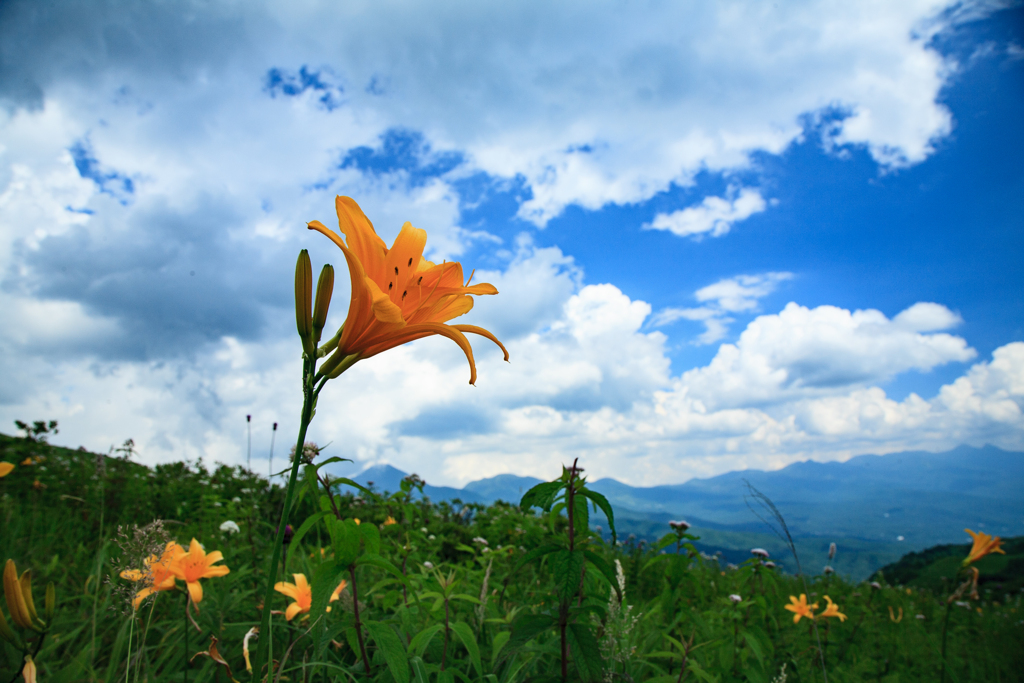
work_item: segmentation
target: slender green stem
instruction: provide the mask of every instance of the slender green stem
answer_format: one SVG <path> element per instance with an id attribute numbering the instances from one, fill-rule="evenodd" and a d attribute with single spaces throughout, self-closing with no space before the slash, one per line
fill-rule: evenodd
<path id="1" fill-rule="evenodd" d="M 128 683 L 130 676 L 132 645 L 132 640 L 135 621 L 135 614 L 133 613 L 130 618 L 130 626 L 128 644 L 128 652 L 126 664 L 126 675 L 125 682 Z"/>
<path id="2" fill-rule="evenodd" d="M 943 624 L 941 645 L 940 662 L 941 671 L 940 682 L 945 683 L 946 678 L 947 662 L 946 660 L 947 646 L 948 626 L 951 612 L 952 602 L 951 600 L 947 602 Z"/>
<path id="3" fill-rule="evenodd" d="M 303 364 L 303 394 L 304 398 L 296 447 L 282 510 L 272 551 L 264 600 L 260 628 L 261 637 L 256 662 L 266 662 L 268 676 L 273 674 L 273 649 L 271 625 L 271 605 L 282 551 L 284 536 L 296 483 L 299 465 L 303 460 L 302 456 L 307 429 L 312 417 L 315 394 L 313 388 L 313 377 L 314 363 L 306 357 Z M 254 678 L 258 678 L 259 670 L 257 665 L 253 673 Z"/>

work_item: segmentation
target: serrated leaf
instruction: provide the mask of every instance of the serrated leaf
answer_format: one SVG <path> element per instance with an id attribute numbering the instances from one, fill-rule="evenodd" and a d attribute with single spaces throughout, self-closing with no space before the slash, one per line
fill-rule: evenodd
<path id="1" fill-rule="evenodd" d="M 583 569 L 585 562 L 585 557 L 582 550 L 562 550 L 552 558 L 551 570 L 556 586 L 559 600 L 564 603 L 570 601 L 578 592 L 581 582 Z"/>
<path id="2" fill-rule="evenodd" d="M 548 554 L 562 550 L 562 546 L 550 544 L 535 548 L 526 553 L 519 561 L 513 571 L 513 573 L 517 571 L 523 566 L 532 561 Z"/>
<path id="3" fill-rule="evenodd" d="M 353 519 L 340 520 L 334 519 L 329 523 L 336 560 L 341 564 L 345 566 L 353 564 L 359 556 L 361 535 L 357 525 Z"/>
<path id="4" fill-rule="evenodd" d="M 512 647 L 524 644 L 540 633 L 549 629 L 556 624 L 556 620 L 549 615 L 539 614 L 526 614 L 519 617 L 513 622 L 510 642 L 509 647 Z"/>
<path id="5" fill-rule="evenodd" d="M 610 563 L 602 557 L 593 551 L 585 549 L 584 554 L 585 559 L 598 569 L 601 577 L 605 578 L 621 600 L 622 598 L 618 584 L 616 572 Z"/>
<path id="6" fill-rule="evenodd" d="M 358 526 L 360 534 L 364 542 L 364 552 L 371 554 L 379 554 L 380 546 L 380 534 L 376 525 L 372 524 L 362 524 Z"/>
<path id="7" fill-rule="evenodd" d="M 586 497 L 593 501 L 602 511 L 606 516 L 614 541 L 616 533 L 614 521 L 614 514 L 613 509 L 607 498 L 600 493 L 584 487 L 577 493 Z"/>
<path id="8" fill-rule="evenodd" d="M 398 683 L 409 683 L 409 670 L 407 662 L 406 651 L 397 633 L 388 625 L 380 622 L 368 621 L 364 623 L 372 639 L 383 653 L 385 661 L 392 676 Z"/>
<path id="9" fill-rule="evenodd" d="M 604 674 L 600 646 L 589 627 L 581 623 L 569 623 L 566 628 L 566 634 L 570 645 L 573 661 L 583 681 L 602 681 Z"/>
<path id="10" fill-rule="evenodd" d="M 576 534 L 583 534 L 587 532 L 589 528 L 589 507 L 587 503 L 587 497 L 576 495 L 573 501 L 573 515 L 574 513 L 573 523 Z"/>
<path id="11" fill-rule="evenodd" d="M 469 653 L 471 661 L 476 671 L 478 676 L 482 675 L 482 668 L 479 649 L 475 635 L 469 625 L 464 622 L 460 621 L 451 625 L 451 629 L 459 638 Z"/>
<path id="12" fill-rule="evenodd" d="M 560 490 L 564 487 L 563 481 L 553 481 L 551 482 L 541 482 L 530 489 L 522 496 L 519 507 L 526 511 L 533 507 L 538 507 L 543 510 L 547 511 Z"/>

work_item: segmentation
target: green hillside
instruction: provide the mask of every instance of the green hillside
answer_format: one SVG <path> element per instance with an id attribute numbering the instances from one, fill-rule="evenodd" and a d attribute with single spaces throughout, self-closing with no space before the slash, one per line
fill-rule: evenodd
<path id="1" fill-rule="evenodd" d="M 952 581 L 963 559 L 969 552 L 971 544 L 936 546 L 922 551 L 909 553 L 898 561 L 882 567 L 876 575 L 892 583 L 923 588 L 939 594 L 950 592 Z M 1006 554 L 991 554 L 974 563 L 980 573 L 979 586 L 994 595 L 1014 594 L 1024 590 L 1024 537 L 1003 539 L 1002 547 Z"/>

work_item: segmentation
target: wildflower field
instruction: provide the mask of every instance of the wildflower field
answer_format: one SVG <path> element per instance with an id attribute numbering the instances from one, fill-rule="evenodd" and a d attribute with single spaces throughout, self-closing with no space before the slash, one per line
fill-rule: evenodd
<path id="1" fill-rule="evenodd" d="M 648 542 L 616 536 L 614 511 L 604 496 L 588 487 L 581 462 L 564 463 L 560 478 L 534 486 L 519 499 L 487 506 L 428 501 L 420 478 L 410 475 L 395 492 L 377 492 L 334 473 L 343 458 L 329 457 L 305 439 L 323 387 L 360 361 L 425 336 L 438 335 L 456 342 L 467 358 L 471 385 L 477 374 L 469 333 L 487 338 L 509 359 L 503 344 L 485 328 L 447 323 L 472 309 L 472 295 L 497 295 L 491 284 L 465 282 L 459 262 L 432 263 L 422 258 L 427 234 L 406 223 L 389 250 L 353 199 L 336 198 L 340 234 L 315 221 L 308 225 L 342 250 L 352 285 L 346 321 L 322 344 L 334 285 L 334 268 L 325 264 L 315 288 L 308 252 L 300 252 L 295 271 L 296 324 L 303 361 L 300 428 L 291 462 L 279 487 L 243 469 L 183 462 L 149 468 L 136 464 L 131 440 L 107 456 L 49 446 L 57 422 L 18 423 L 25 436 L 0 438 L 0 545 L 6 610 L 0 608 L 0 681 L 163 683 L 366 681 L 421 683 L 544 681 L 1014 681 L 1024 669 L 1020 593 L 1005 595 L 982 589 L 984 564 L 1005 553 L 1001 539 L 971 531 L 973 543 L 961 558 L 952 558 L 941 590 L 888 584 L 885 578 L 853 585 L 834 573 L 784 575 L 761 547 L 739 566 L 725 566 L 698 551 L 699 530 L 677 520 Z M 798 559 L 783 513 L 752 487 L 751 499 Z M 598 512 L 609 529 L 590 524 Z"/>
<path id="2" fill-rule="evenodd" d="M 694 552 L 691 539 L 699 529 L 668 530 L 664 544 L 616 544 L 574 520 L 574 550 L 583 550 L 585 569 L 568 574 L 568 516 L 554 504 L 555 516 L 512 503 L 482 507 L 417 500 L 417 480 L 410 478 L 404 490 L 387 496 L 340 485 L 333 500 L 343 520 L 359 520 L 377 560 L 362 559 L 318 595 L 316 579 L 335 566 L 337 548 L 323 529 L 294 529 L 282 554 L 279 588 L 271 602 L 275 680 L 478 681 L 562 680 L 561 622 L 565 620 L 567 680 L 676 681 L 806 681 L 827 679 L 835 681 L 939 681 L 943 619 L 951 603 L 947 650 L 948 681 L 1020 681 L 1024 635 L 1020 595 L 964 594 L 949 604 L 947 592 L 878 583 L 851 584 L 836 575 L 797 577 L 780 573 L 755 554 L 739 568 L 727 568 Z M 183 463 L 148 468 L 132 462 L 129 448 L 111 457 L 50 446 L 40 439 L 2 437 L 0 460 L 16 465 L 0 482 L 0 559 L 14 559 L 19 574 L 28 568 L 42 629 L 19 628 L 5 603 L 6 620 L 16 642 L 0 639 L 0 680 L 15 681 L 23 675 L 25 650 L 32 656 L 38 681 L 190 681 L 196 683 L 267 678 L 256 660 L 257 637 L 245 638 L 259 623 L 267 578 L 266 563 L 284 496 L 282 488 L 243 470 Z M 150 555 L 162 556 L 171 541 L 188 550 L 195 538 L 214 572 L 190 582 L 162 575 Z M 295 517 L 302 520 L 319 511 L 319 501 L 301 495 Z M 44 616 L 45 591 L 51 581 L 55 590 L 52 616 Z M 354 625 L 357 591 L 361 633 Z"/>

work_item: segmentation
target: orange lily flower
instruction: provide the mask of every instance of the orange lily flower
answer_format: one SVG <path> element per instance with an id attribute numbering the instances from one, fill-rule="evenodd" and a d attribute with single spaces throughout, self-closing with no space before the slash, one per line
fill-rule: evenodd
<path id="1" fill-rule="evenodd" d="M 0 478 L 7 476 L 16 467 L 12 463 L 4 462 L 0 462 Z"/>
<path id="2" fill-rule="evenodd" d="M 973 537 L 973 545 L 968 556 L 963 561 L 963 567 L 991 553 L 995 552 L 1005 554 L 1005 551 L 1000 548 L 1001 541 L 1000 537 L 993 537 L 983 532 L 976 533 L 969 529 L 964 530 Z"/>
<path id="3" fill-rule="evenodd" d="M 831 600 L 829 596 L 825 595 L 824 598 L 827 603 L 825 610 L 817 616 L 819 618 L 838 617 L 842 623 L 848 617 L 839 611 L 839 606 Z"/>
<path id="4" fill-rule="evenodd" d="M 389 515 L 385 521 L 384 520 L 383 526 L 386 526 L 393 525 L 397 524 L 396 520 L 391 516 Z"/>
<path id="5" fill-rule="evenodd" d="M 292 575 L 296 583 L 279 582 L 274 585 L 275 590 L 293 599 L 293 603 L 289 605 L 285 612 L 286 620 L 291 621 L 296 615 L 308 613 L 311 608 L 311 586 L 303 573 L 297 573 Z M 347 585 L 347 581 L 343 580 L 332 593 L 329 602 L 337 601 L 340 597 L 340 593 Z M 328 605 L 327 612 L 332 609 Z"/>
<path id="6" fill-rule="evenodd" d="M 458 344 L 465 354 L 470 366 L 470 384 L 476 383 L 476 369 L 472 348 L 465 334 L 470 332 L 488 338 L 502 349 L 506 362 L 509 357 L 506 349 L 490 331 L 473 325 L 446 325 L 447 321 L 467 313 L 473 306 L 471 295 L 497 295 L 496 287 L 485 283 L 474 285 L 464 284 L 462 268 L 458 262 L 432 263 L 422 257 L 427 233 L 405 222 L 392 247 L 388 249 L 356 202 L 352 198 L 337 196 L 336 207 L 340 230 L 347 240 L 318 221 L 309 222 L 308 227 L 325 235 L 343 250 L 348 266 L 351 282 L 351 299 L 348 314 L 335 352 L 321 371 L 322 375 L 335 376 L 358 361 L 411 341 L 433 335 L 445 336 Z"/>
<path id="7" fill-rule="evenodd" d="M 211 566 L 223 559 L 222 553 L 217 551 L 207 554 L 197 540 L 192 538 L 188 552 L 181 551 L 175 558 L 171 565 L 171 570 L 176 577 L 186 582 L 189 593 L 193 603 L 197 605 L 202 600 L 203 590 L 199 580 L 203 578 L 210 578 L 224 576 L 231 570 L 226 566 Z"/>
<path id="8" fill-rule="evenodd" d="M 172 541 L 167 543 L 165 550 L 159 558 L 153 555 L 145 560 L 146 571 L 132 570 L 121 571 L 120 577 L 133 581 L 145 581 L 146 585 L 139 592 L 132 603 L 136 610 L 144 599 L 157 591 L 171 590 L 175 588 L 176 577 L 172 568 L 175 559 L 185 553 L 184 549 L 176 542 Z"/>
<path id="9" fill-rule="evenodd" d="M 808 604 L 806 598 L 806 594 L 801 594 L 799 600 L 794 596 L 790 596 L 791 605 L 786 605 L 784 609 L 794 612 L 793 623 L 798 623 L 800 618 L 804 617 L 812 619 L 814 618 L 813 610 L 818 608 L 818 603 Z"/>

